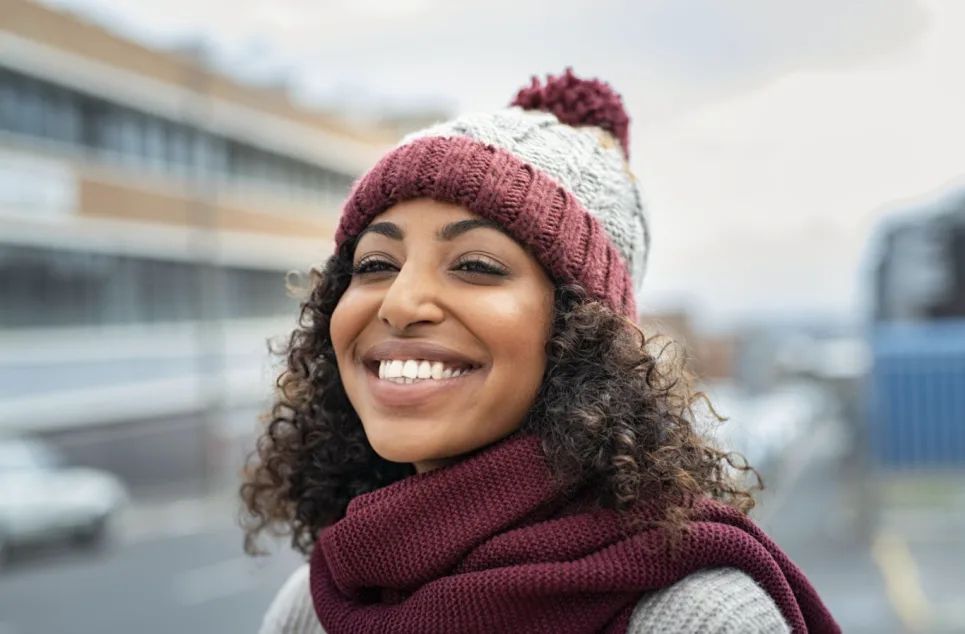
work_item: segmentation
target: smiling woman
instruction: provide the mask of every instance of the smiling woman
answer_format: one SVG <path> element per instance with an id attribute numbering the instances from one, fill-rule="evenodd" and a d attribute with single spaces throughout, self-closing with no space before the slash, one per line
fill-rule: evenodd
<path id="1" fill-rule="evenodd" d="M 636 326 L 634 290 L 642 280 L 650 240 L 635 180 L 625 167 L 628 121 L 619 98 L 607 85 L 567 75 L 522 90 L 511 109 L 456 120 L 414 135 L 389 154 L 356 185 L 344 208 L 336 238 L 338 252 L 314 278 L 287 352 L 287 368 L 278 380 L 278 397 L 241 491 L 248 510 L 246 548 L 253 553 L 262 530 L 291 533 L 293 546 L 311 559 L 281 591 L 263 623 L 263 634 L 383 632 L 838 632 L 837 626 L 804 576 L 746 516 L 754 499 L 733 471 L 753 472 L 744 461 L 711 445 L 695 428 L 688 379 L 658 354 Z"/>
<path id="2" fill-rule="evenodd" d="M 420 199 L 401 203 L 386 212 L 360 236 L 355 249 L 352 280 L 332 316 L 331 336 L 343 385 L 375 452 L 389 461 L 413 464 L 420 472 L 503 438 L 518 427 L 535 399 L 546 365 L 545 344 L 549 339 L 553 308 L 553 284 L 536 259 L 494 224 L 475 217 L 459 206 Z"/>

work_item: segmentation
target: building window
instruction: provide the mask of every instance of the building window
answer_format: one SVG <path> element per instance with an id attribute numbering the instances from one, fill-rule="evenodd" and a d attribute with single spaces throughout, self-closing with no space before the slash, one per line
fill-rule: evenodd
<path id="1" fill-rule="evenodd" d="M 165 122 L 163 120 L 152 118 L 146 118 L 144 121 L 144 133 L 145 139 L 144 150 L 148 165 L 155 169 L 162 170 L 167 166 L 166 157 L 166 137 Z"/>
<path id="2" fill-rule="evenodd" d="M 17 119 L 18 97 L 16 89 L 8 79 L 8 74 L 4 73 L 0 70 L 0 130 L 4 130 L 11 131 L 15 130 L 15 124 Z"/>
<path id="3" fill-rule="evenodd" d="M 172 124 L 169 129 L 168 150 L 168 163 L 172 169 L 178 172 L 186 173 L 191 164 L 191 153 L 190 149 L 192 141 L 190 131 L 185 126 L 178 124 Z"/>
<path id="4" fill-rule="evenodd" d="M 340 199 L 346 194 L 353 178 L 299 159 L 295 159 L 242 142 L 202 132 L 198 129 L 141 112 L 89 95 L 0 68 L 0 129 L 51 140 L 100 153 L 102 158 L 135 166 L 147 166 L 181 176 L 188 175 L 190 165 L 200 165 L 205 176 L 213 180 L 226 179 L 246 189 L 257 188 L 274 192 L 291 200 L 332 201 Z"/>
<path id="5" fill-rule="evenodd" d="M 20 84 L 18 123 L 18 131 L 29 135 L 42 136 L 43 130 L 43 105 L 36 82 L 27 79 Z"/>
<path id="6" fill-rule="evenodd" d="M 80 105 L 74 95 L 64 90 L 54 89 L 49 92 L 49 101 L 45 110 L 45 127 L 48 135 L 51 139 L 74 146 L 78 145 L 80 141 L 81 118 Z"/>
<path id="7" fill-rule="evenodd" d="M 132 164 L 140 163 L 144 155 L 142 131 L 136 114 L 128 111 L 123 111 L 119 113 L 118 122 L 119 129 L 121 154 L 125 161 L 125 163 Z"/>
<path id="8" fill-rule="evenodd" d="M 121 132 L 119 118 L 115 115 L 116 109 L 105 102 L 80 96 L 78 103 L 80 126 L 80 142 L 86 150 L 97 152 L 109 160 L 118 161 L 122 151 Z"/>
<path id="9" fill-rule="evenodd" d="M 131 257 L 34 247 L 0 245 L 0 295 L 5 299 L 0 304 L 0 328 L 60 327 L 141 323 L 176 322 L 196 319 L 199 315 L 199 287 L 201 271 L 196 263 Z M 232 267 L 218 270 L 219 286 L 223 302 L 218 312 L 226 319 L 293 315 L 298 303 L 287 295 L 284 271 L 264 270 Z"/>

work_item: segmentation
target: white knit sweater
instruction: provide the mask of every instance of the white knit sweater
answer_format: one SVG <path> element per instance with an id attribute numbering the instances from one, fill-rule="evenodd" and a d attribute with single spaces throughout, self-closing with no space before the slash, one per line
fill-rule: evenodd
<path id="1" fill-rule="evenodd" d="M 773 600 L 745 573 L 730 567 L 700 571 L 665 589 L 646 594 L 636 606 L 628 628 L 628 634 L 788 634 L 790 630 Z M 309 568 L 305 564 L 295 572 L 282 588 L 268 610 L 259 634 L 325 634 L 316 617 L 309 591 Z"/>

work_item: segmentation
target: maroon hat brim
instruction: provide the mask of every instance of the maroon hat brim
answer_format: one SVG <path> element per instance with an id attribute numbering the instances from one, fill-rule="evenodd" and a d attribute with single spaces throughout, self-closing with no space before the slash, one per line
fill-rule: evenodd
<path id="1" fill-rule="evenodd" d="M 464 137 L 428 137 L 415 140 L 390 152 L 357 183 L 345 204 L 336 235 L 337 246 L 357 235 L 377 216 L 396 204 L 407 200 L 427 198 L 463 206 L 476 215 L 495 221 L 538 259 L 557 282 L 580 284 L 590 296 L 626 316 L 636 319 L 636 307 L 631 276 L 622 256 L 610 241 L 601 223 L 586 210 L 575 196 L 542 171 L 505 150 Z"/>

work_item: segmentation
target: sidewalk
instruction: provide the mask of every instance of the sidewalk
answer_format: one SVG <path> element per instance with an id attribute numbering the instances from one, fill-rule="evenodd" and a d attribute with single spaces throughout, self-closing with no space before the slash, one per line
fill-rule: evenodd
<path id="1" fill-rule="evenodd" d="M 756 520 L 805 572 L 841 625 L 844 632 L 860 634 L 897 634 L 907 632 L 941 634 L 965 631 L 965 534 L 948 531 L 909 531 L 892 521 L 892 514 L 884 514 L 885 521 L 878 523 L 871 543 L 860 539 L 852 527 L 853 515 L 839 440 L 832 423 L 806 438 L 790 458 L 786 469 L 776 478 L 771 491 L 762 496 Z M 921 521 L 925 516 L 918 512 L 914 517 Z"/>
<path id="2" fill-rule="evenodd" d="M 880 477 L 884 510 L 880 522 L 881 527 L 874 546 L 876 558 L 893 596 L 893 602 L 911 631 L 936 632 L 965 632 L 965 482 L 960 474 L 920 474 Z"/>
<path id="3" fill-rule="evenodd" d="M 117 518 L 116 531 L 120 541 L 127 544 L 211 532 L 237 525 L 240 502 L 236 489 L 171 499 L 158 498 L 136 501 Z"/>

